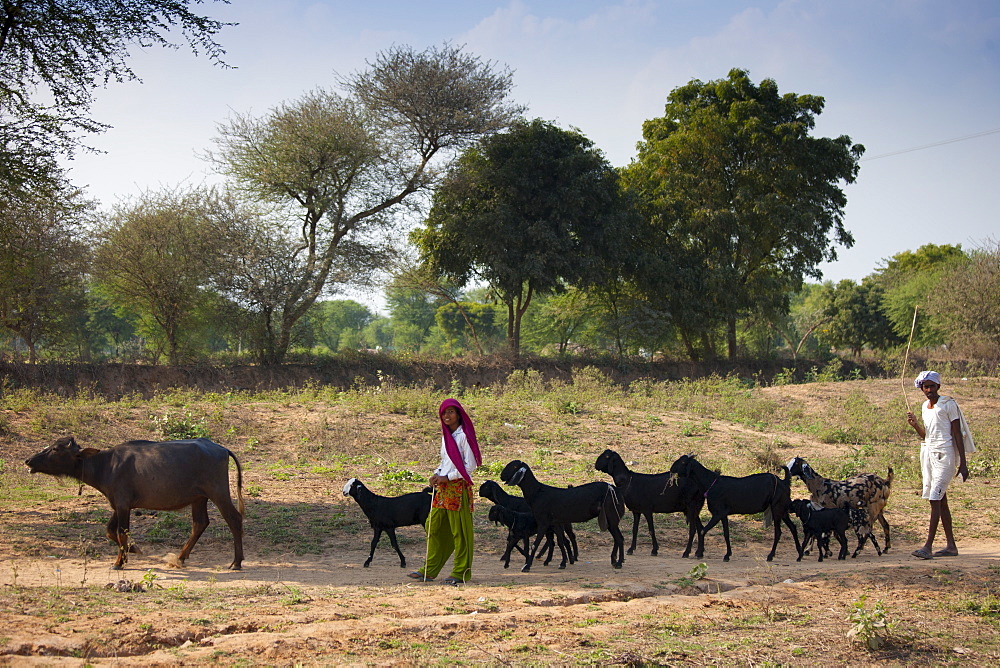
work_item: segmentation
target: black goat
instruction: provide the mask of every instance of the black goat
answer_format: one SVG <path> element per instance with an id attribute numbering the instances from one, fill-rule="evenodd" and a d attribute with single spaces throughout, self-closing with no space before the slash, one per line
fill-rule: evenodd
<path id="1" fill-rule="evenodd" d="M 607 448 L 596 460 L 595 469 L 611 475 L 626 507 L 634 514 L 631 546 L 625 554 L 632 555 L 636 547 L 640 516 L 645 516 L 652 541 L 652 555 L 657 555 L 659 546 L 654 530 L 653 513 L 684 513 L 688 526 L 688 541 L 682 557 L 688 557 L 691 552 L 694 536 L 702 530 L 700 515 L 704 502 L 704 496 L 694 482 L 688 477 L 672 478 L 672 473 L 646 474 L 631 471 L 619 454 Z"/>
<path id="2" fill-rule="evenodd" d="M 488 515 L 489 520 L 508 527 L 508 536 L 505 550 L 501 558 L 504 564 L 504 568 L 508 568 L 512 551 L 516 548 L 526 557 L 528 556 L 528 544 L 531 537 L 537 534 L 537 524 L 531 512 L 520 512 L 496 503 L 490 509 Z M 542 565 L 546 565 L 550 562 L 554 552 L 554 541 L 547 543 L 548 555 Z M 519 545 L 523 541 L 526 549 L 522 549 Z M 547 548 L 543 546 L 542 550 L 543 554 Z M 565 554 L 565 550 L 561 545 L 561 551 Z M 570 563 L 574 562 L 571 557 Z"/>
<path id="3" fill-rule="evenodd" d="M 531 513 L 531 506 L 521 497 L 512 495 L 507 492 L 495 481 L 487 480 L 479 487 L 479 495 L 491 501 L 496 505 L 502 506 L 516 512 Z M 567 552 L 569 563 L 574 563 L 578 558 L 578 546 L 575 533 L 571 524 L 563 526 L 568 543 L 560 546 L 561 551 Z M 546 535 L 546 542 L 542 546 L 540 554 L 547 554 L 542 565 L 548 565 L 552 559 L 557 540 L 554 528 L 550 528 Z M 529 538 L 532 534 L 520 537 L 514 546 L 523 556 L 527 557 L 529 552 Z M 508 543 L 511 538 L 511 529 L 508 524 L 501 522 L 508 526 Z M 509 566 L 509 549 L 505 566 Z"/>
<path id="4" fill-rule="evenodd" d="M 788 515 L 788 508 L 790 501 L 790 479 L 787 467 L 783 468 L 785 475 L 784 480 L 771 473 L 760 473 L 742 477 L 725 476 L 709 470 L 691 455 L 682 455 L 671 466 L 670 473 L 691 478 L 698 486 L 706 499 L 711 518 L 699 534 L 699 543 L 695 557 L 702 558 L 704 550 L 704 537 L 711 528 L 721 521 L 727 550 L 723 560 L 728 562 L 732 553 L 729 530 L 728 516 L 732 514 L 747 514 L 764 513 L 764 527 L 773 522 L 774 538 L 771 550 L 767 557 L 768 562 L 773 560 L 781 533 L 780 523 L 784 522 L 792 533 L 797 553 L 801 550 L 796 527 Z"/>
<path id="5" fill-rule="evenodd" d="M 841 547 L 837 560 L 844 560 L 848 551 L 846 535 L 846 531 L 850 525 L 850 508 L 814 508 L 812 503 L 806 499 L 792 500 L 788 508 L 800 518 L 803 528 L 803 538 L 797 561 L 801 561 L 811 541 L 816 540 L 818 555 L 818 561 L 823 562 L 825 553 L 828 556 L 832 554 L 829 549 L 829 534 L 833 533 Z"/>
<path id="6" fill-rule="evenodd" d="M 527 464 L 519 460 L 513 460 L 507 464 L 499 477 L 506 484 L 519 486 L 538 525 L 538 532 L 531 552 L 522 571 L 528 572 L 534 559 L 543 536 L 551 526 L 559 539 L 563 540 L 563 525 L 587 521 L 596 517 L 601 529 L 610 532 L 614 542 L 611 557 L 612 566 L 617 569 L 622 567 L 624 560 L 624 539 L 618 525 L 624 513 L 624 506 L 613 485 L 601 482 L 593 482 L 569 488 L 559 488 L 544 484 L 538 481 Z M 566 560 L 565 554 L 559 568 L 565 568 Z"/>
<path id="7" fill-rule="evenodd" d="M 373 559 L 374 553 L 383 531 L 388 535 L 392 546 L 399 556 L 401 568 L 406 566 L 405 558 L 398 545 L 395 528 L 413 525 L 425 525 L 431 506 L 431 488 L 427 487 L 420 492 L 409 493 L 396 497 L 383 497 L 372 492 L 359 480 L 353 477 L 345 484 L 343 495 L 353 497 L 367 517 L 374 531 L 369 558 L 364 563 L 364 567 L 368 567 Z"/>

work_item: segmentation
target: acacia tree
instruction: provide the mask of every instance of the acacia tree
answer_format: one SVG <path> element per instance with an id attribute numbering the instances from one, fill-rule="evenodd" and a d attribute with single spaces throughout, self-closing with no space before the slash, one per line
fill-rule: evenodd
<path id="1" fill-rule="evenodd" d="M 486 138 L 481 145 L 466 152 L 436 192 L 425 227 L 415 231 L 412 238 L 421 251 L 421 259 L 436 272 L 464 285 L 474 279 L 487 283 L 507 309 L 507 337 L 510 353 L 519 355 L 521 321 L 534 296 L 562 290 L 566 285 L 594 282 L 621 248 L 617 235 L 624 219 L 616 173 L 589 140 L 578 132 L 563 130 L 550 123 L 536 120 L 518 123 L 509 131 Z"/>
<path id="2" fill-rule="evenodd" d="M 0 186 L 20 191 L 57 186 L 53 169 L 59 154 L 72 154 L 80 145 L 79 133 L 101 132 L 109 127 L 89 117 L 94 91 L 113 80 L 118 82 L 138 79 L 128 63 L 131 49 L 137 46 L 178 47 L 167 35 L 180 33 L 194 53 L 204 53 L 218 64 L 224 52 L 213 38 L 226 24 L 191 12 L 188 6 L 201 0 L 78 1 L 74 0 L 3 0 L 0 4 Z"/>
<path id="3" fill-rule="evenodd" d="M 84 200 L 79 192 L 64 184 L 55 196 L 11 197 L 10 193 L 0 190 L 0 326 L 23 339 L 28 348 L 29 364 L 37 361 L 37 345 L 41 340 L 60 336 L 70 320 L 76 315 L 84 312 L 84 278 L 88 270 L 89 247 L 84 239 L 84 229 L 94 204 Z"/>
<path id="4" fill-rule="evenodd" d="M 846 198 L 839 184 L 854 182 L 863 148 L 844 135 L 834 139 L 810 136 L 817 116 L 824 110 L 824 98 L 813 95 L 779 94 L 777 84 L 768 78 L 755 86 L 745 70 L 733 69 L 727 78 L 706 83 L 695 80 L 670 92 L 663 117 L 645 121 L 637 160 L 624 170 L 627 186 L 644 201 L 654 244 L 649 248 L 661 250 L 659 263 L 650 257 L 647 264 L 665 273 L 659 281 L 646 278 L 659 295 L 673 295 L 669 310 L 694 354 L 691 336 L 702 336 L 708 348 L 712 326 L 724 325 L 730 358 L 737 355 L 736 322 L 747 313 L 787 310 L 788 295 L 800 285 L 804 276 L 819 277 L 818 263 L 836 258 L 835 244 L 853 246 L 853 238 L 842 224 Z"/>
<path id="5" fill-rule="evenodd" d="M 208 157 L 250 195 L 284 208 L 287 257 L 296 279 L 277 289 L 266 307 L 271 317 L 264 325 L 267 336 L 260 358 L 267 363 L 280 363 L 287 351 L 293 326 L 332 283 L 353 281 L 387 265 L 395 213 L 402 204 L 420 205 L 420 195 L 436 184 L 441 167 L 458 151 L 483 136 L 506 127 L 522 110 L 506 101 L 512 85 L 511 73 L 463 52 L 460 48 L 447 45 L 418 52 L 408 47 L 396 47 L 377 56 L 367 69 L 338 81 L 350 97 L 321 89 L 271 111 L 264 119 L 237 116 L 221 127 L 217 151 Z M 247 302 L 238 290 L 232 290 L 233 299 Z"/>

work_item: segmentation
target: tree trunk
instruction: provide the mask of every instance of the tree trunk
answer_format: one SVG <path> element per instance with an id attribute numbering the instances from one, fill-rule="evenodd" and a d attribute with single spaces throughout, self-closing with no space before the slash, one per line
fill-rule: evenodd
<path id="1" fill-rule="evenodd" d="M 735 317 L 729 317 L 727 323 L 727 335 L 728 357 L 731 360 L 735 360 L 738 354 L 737 337 L 737 322 Z"/>

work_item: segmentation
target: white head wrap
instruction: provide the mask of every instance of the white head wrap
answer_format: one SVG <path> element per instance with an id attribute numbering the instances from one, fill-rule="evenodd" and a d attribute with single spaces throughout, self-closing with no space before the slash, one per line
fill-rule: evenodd
<path id="1" fill-rule="evenodd" d="M 934 371 L 922 371 L 914 381 L 914 386 L 920 390 L 922 381 L 929 381 L 941 386 L 941 377 L 939 373 Z"/>

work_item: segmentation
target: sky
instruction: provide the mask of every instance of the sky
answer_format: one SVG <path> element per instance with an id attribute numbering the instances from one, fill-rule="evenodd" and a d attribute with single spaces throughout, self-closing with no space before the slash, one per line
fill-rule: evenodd
<path id="1" fill-rule="evenodd" d="M 142 82 L 112 84 L 97 92 L 92 116 L 114 128 L 87 141 L 103 154 L 81 154 L 68 164 L 71 179 L 107 207 L 152 190 L 219 182 L 204 157 L 221 125 L 237 113 L 258 117 L 317 88 L 336 88 L 336 75 L 359 71 L 380 52 L 399 44 L 421 50 L 448 42 L 513 71 L 513 101 L 527 106 L 526 116 L 581 130 L 615 166 L 626 166 L 635 156 L 643 121 L 661 116 L 670 91 L 691 81 L 724 79 L 732 68 L 746 69 L 754 83 L 773 78 L 782 93 L 823 95 L 826 104 L 812 135 L 831 137 L 846 135 L 866 148 L 857 182 L 843 185 L 848 202 L 843 223 L 856 239 L 853 248 L 838 247 L 838 260 L 820 265 L 824 280 L 862 279 L 897 253 L 927 244 L 960 244 L 968 250 L 1000 239 L 1000 0 L 800 0 L 741 2 L 733 0 L 369 0 L 299 1 L 235 0 L 229 5 L 209 1 L 194 10 L 236 24 L 218 34 L 228 69 L 186 49 L 135 49 L 130 63 Z M 377 306 L 378 295 L 354 296 Z"/>

